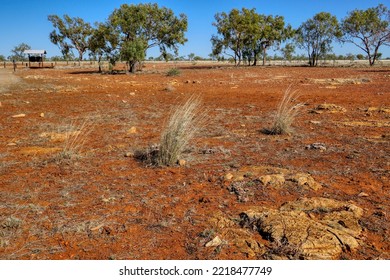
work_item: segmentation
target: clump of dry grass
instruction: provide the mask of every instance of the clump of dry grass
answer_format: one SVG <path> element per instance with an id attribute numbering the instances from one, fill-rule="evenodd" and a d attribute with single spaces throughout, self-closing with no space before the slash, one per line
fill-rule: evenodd
<path id="1" fill-rule="evenodd" d="M 191 140 L 202 125 L 205 118 L 205 112 L 202 108 L 201 100 L 197 96 L 192 96 L 183 103 L 173 108 L 163 131 L 162 132 L 159 144 L 153 145 L 145 150 L 137 150 L 134 154 L 135 158 L 149 165 L 164 166 L 171 166 L 177 164 L 182 154 Z"/>
<path id="2" fill-rule="evenodd" d="M 157 165 L 164 166 L 168 166 L 176 164 L 185 148 L 198 130 L 199 130 L 205 117 L 205 113 L 202 109 L 202 104 L 200 98 L 192 95 L 186 102 L 178 106 L 172 111 L 165 128 L 161 136 L 157 161 Z"/>
<path id="3" fill-rule="evenodd" d="M 276 135 L 283 134 L 291 134 L 293 131 L 292 125 L 295 119 L 300 112 L 301 107 L 305 105 L 302 103 L 297 103 L 296 101 L 298 97 L 297 92 L 292 90 L 290 85 L 285 92 L 278 107 L 275 117 L 274 122 L 271 128 L 263 130 L 266 134 Z"/>
<path id="4" fill-rule="evenodd" d="M 89 117 L 87 119 L 80 121 L 75 120 L 71 122 L 71 124 L 66 127 L 64 135 L 64 145 L 61 151 L 58 155 L 58 159 L 72 159 L 78 157 L 85 144 L 87 137 L 91 132 L 93 128 L 93 123 Z"/>

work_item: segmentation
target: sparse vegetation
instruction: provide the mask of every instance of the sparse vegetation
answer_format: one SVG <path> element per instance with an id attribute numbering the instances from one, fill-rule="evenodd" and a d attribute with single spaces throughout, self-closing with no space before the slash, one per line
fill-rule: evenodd
<path id="1" fill-rule="evenodd" d="M 64 139 L 64 145 L 62 150 L 57 156 L 56 160 L 64 160 L 62 159 L 68 160 L 77 158 L 80 154 L 80 153 L 83 148 L 88 136 L 91 132 L 93 128 L 93 124 L 90 119 L 86 119 L 80 122 L 75 120 L 69 125 L 65 128 Z"/>
<path id="2" fill-rule="evenodd" d="M 204 111 L 202 111 L 201 100 L 197 97 L 191 96 L 185 103 L 175 108 L 172 112 L 168 120 L 166 127 L 162 133 L 160 141 L 160 146 L 157 160 L 157 164 L 161 166 L 169 166 L 177 163 L 182 153 L 199 128 L 205 116 Z"/>
<path id="3" fill-rule="evenodd" d="M 146 150 L 136 150 L 134 153 L 134 158 L 147 164 L 147 165 L 164 166 L 171 166 L 177 164 L 180 159 L 180 157 L 190 141 L 201 126 L 205 117 L 205 112 L 202 108 L 200 99 L 192 95 L 186 102 L 173 109 L 168 119 L 166 126 L 163 131 L 160 139 L 160 143 L 149 146 Z"/>
<path id="4" fill-rule="evenodd" d="M 181 74 L 181 73 L 180 69 L 176 68 L 172 68 L 167 72 L 167 76 L 177 76 Z"/>
<path id="5" fill-rule="evenodd" d="M 276 112 L 274 122 L 272 128 L 263 130 L 267 134 L 275 135 L 282 134 L 291 134 L 293 131 L 292 125 L 301 108 L 304 105 L 301 103 L 296 103 L 297 95 L 296 91 L 292 91 L 290 86 L 285 92 Z"/>

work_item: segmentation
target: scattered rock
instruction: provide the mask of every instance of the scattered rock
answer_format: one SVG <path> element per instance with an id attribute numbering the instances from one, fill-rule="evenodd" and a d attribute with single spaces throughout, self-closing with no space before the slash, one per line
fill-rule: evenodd
<path id="1" fill-rule="evenodd" d="M 367 116 L 368 114 L 369 116 L 373 114 L 374 113 L 381 113 L 390 114 L 390 107 L 369 107 L 369 108 L 365 110 Z"/>
<path id="2" fill-rule="evenodd" d="M 321 121 L 310 121 L 311 125 L 312 124 L 318 125 L 321 124 Z"/>
<path id="3" fill-rule="evenodd" d="M 44 118 L 45 116 L 44 112 L 43 114 L 42 112 L 40 115 L 41 118 Z"/>
<path id="4" fill-rule="evenodd" d="M 335 113 L 343 113 L 347 111 L 346 109 L 340 106 L 333 104 L 324 103 L 319 105 L 312 110 L 310 111 L 313 113 L 315 113 L 320 114 L 324 112 Z"/>
<path id="5" fill-rule="evenodd" d="M 134 155 L 134 153 L 132 152 L 127 152 L 125 155 L 125 157 L 133 157 Z"/>
<path id="6" fill-rule="evenodd" d="M 224 179 L 229 181 L 230 180 L 234 177 L 234 175 L 230 173 L 227 173 L 224 177 Z"/>
<path id="7" fill-rule="evenodd" d="M 364 192 L 360 192 L 358 195 L 358 197 L 368 197 L 369 195 L 368 194 Z"/>
<path id="8" fill-rule="evenodd" d="M 137 93 L 133 92 L 128 93 L 132 96 L 136 96 L 134 95 Z"/>
<path id="9" fill-rule="evenodd" d="M 360 126 L 367 127 L 390 127 L 390 121 L 384 121 L 378 120 L 380 121 L 348 121 L 340 122 L 338 123 L 345 126 L 360 127 Z"/>
<path id="10" fill-rule="evenodd" d="M 322 186 L 312 178 L 310 174 L 306 173 L 296 173 L 296 174 L 292 176 L 289 180 L 290 180 L 297 183 L 300 188 L 305 189 L 319 190 Z"/>
<path id="11" fill-rule="evenodd" d="M 191 81 L 192 80 L 186 80 L 185 83 L 188 84 L 192 83 L 193 84 L 200 84 L 200 81 L 199 80 L 195 80 Z"/>
<path id="12" fill-rule="evenodd" d="M 242 191 L 239 186 L 232 186 L 236 182 L 243 182 L 241 188 L 249 181 L 257 180 L 262 186 L 276 189 L 280 189 L 284 187 L 290 186 L 297 187 L 304 190 L 312 190 L 316 191 L 322 187 L 310 174 L 301 172 L 299 173 L 286 169 L 269 166 L 247 166 L 237 170 L 239 171 L 229 173 L 232 177 L 228 180 L 233 180 L 231 188 L 234 187 L 230 191 L 237 194 L 237 192 L 241 195 L 248 192 L 246 186 Z M 251 174 L 250 178 L 248 178 L 247 174 Z M 224 175 L 227 176 L 228 174 Z"/>
<path id="13" fill-rule="evenodd" d="M 186 161 L 183 159 L 179 159 L 178 161 L 178 165 L 181 166 L 185 166 L 186 165 Z"/>
<path id="14" fill-rule="evenodd" d="M 232 193 L 236 195 L 239 202 L 246 202 L 250 200 L 248 199 L 254 195 L 254 190 L 243 181 L 238 181 L 240 182 L 233 182 L 228 188 L 228 190 Z"/>
<path id="15" fill-rule="evenodd" d="M 240 214 L 242 226 L 254 229 L 265 239 L 271 242 L 272 249 L 269 258 L 275 258 L 285 257 L 290 258 L 317 259 L 338 259 L 340 255 L 343 251 L 351 251 L 356 250 L 359 246 L 358 240 L 362 231 L 359 221 L 363 213 L 362 209 L 352 204 L 331 199 L 318 197 L 320 198 L 304 198 L 296 201 L 288 202 L 281 206 L 279 210 L 264 208 L 254 208 L 246 211 Z"/>
<path id="16" fill-rule="evenodd" d="M 358 84 L 367 83 L 371 82 L 371 79 L 367 78 L 332 78 L 328 79 L 307 79 L 310 81 L 316 84 L 327 84 L 333 86 L 349 84 L 353 84 L 358 85 Z"/>
<path id="17" fill-rule="evenodd" d="M 12 118 L 22 118 L 26 116 L 26 114 L 16 114 L 18 115 L 13 115 Z"/>
<path id="18" fill-rule="evenodd" d="M 236 222 L 231 219 L 227 218 L 221 211 L 212 215 L 209 221 L 212 227 L 218 234 L 223 240 L 223 242 L 229 243 L 229 247 L 231 247 L 250 258 L 255 258 L 259 255 L 263 255 L 266 251 L 265 247 L 256 240 L 256 236 L 251 232 L 246 229 L 239 228 Z"/>
<path id="19" fill-rule="evenodd" d="M 222 241 L 219 236 L 216 236 L 216 237 L 207 243 L 206 242 L 205 247 L 216 247 L 222 244 Z"/>
<path id="20" fill-rule="evenodd" d="M 260 181 L 265 187 L 270 186 L 271 186 L 278 189 L 282 187 L 285 183 L 286 179 L 285 180 L 284 174 L 273 174 L 269 175 L 261 176 L 259 179 Z"/>
<path id="21" fill-rule="evenodd" d="M 315 150 L 326 151 L 327 148 L 326 148 L 325 144 L 321 143 L 315 143 L 308 145 L 304 148 L 311 150 Z"/>
<path id="22" fill-rule="evenodd" d="M 134 127 L 132 127 L 126 132 L 129 134 L 136 134 L 137 132 L 137 128 L 133 126 Z"/>
<path id="23" fill-rule="evenodd" d="M 13 142 L 9 143 L 8 142 L 7 146 L 17 146 L 17 144 Z"/>

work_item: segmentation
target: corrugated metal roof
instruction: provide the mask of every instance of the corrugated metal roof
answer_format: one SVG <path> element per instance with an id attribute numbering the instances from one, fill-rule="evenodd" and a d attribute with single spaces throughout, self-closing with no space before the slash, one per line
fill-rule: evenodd
<path id="1" fill-rule="evenodd" d="M 38 54 L 40 55 L 48 53 L 44 50 L 26 50 L 25 49 L 24 54 Z"/>

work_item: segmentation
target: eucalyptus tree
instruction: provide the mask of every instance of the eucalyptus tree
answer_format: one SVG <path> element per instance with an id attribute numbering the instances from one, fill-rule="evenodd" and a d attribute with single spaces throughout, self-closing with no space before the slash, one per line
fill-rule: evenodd
<path id="1" fill-rule="evenodd" d="M 282 53 L 285 60 L 290 61 L 294 58 L 293 57 L 295 50 L 295 45 L 291 43 L 287 43 L 281 50 Z"/>
<path id="2" fill-rule="evenodd" d="M 251 60 L 255 66 L 261 53 L 263 60 L 263 66 L 266 61 L 267 50 L 271 47 L 279 47 L 280 43 L 292 36 L 293 30 L 290 25 L 285 26 L 284 18 L 281 16 L 263 15 L 256 13 L 256 9 L 249 9 L 243 8 L 240 10 L 236 9 L 232 9 L 228 14 L 224 12 L 215 14 L 215 21 L 213 24 L 217 29 L 218 35 L 213 35 L 211 39 L 213 46 L 213 55 L 219 55 L 223 53 L 233 58 L 236 65 L 239 65 L 243 59 L 247 59 L 250 64 Z"/>
<path id="3" fill-rule="evenodd" d="M 101 63 L 102 57 L 106 59 L 113 65 L 115 65 L 115 62 L 119 59 L 120 55 L 119 50 L 119 35 L 110 25 L 102 23 L 96 23 L 96 27 L 94 28 L 88 42 L 90 53 L 98 58 L 99 72 L 101 72 Z"/>
<path id="4" fill-rule="evenodd" d="M 342 33 L 337 18 L 329 13 L 325 12 L 320 12 L 310 19 L 301 24 L 297 31 L 295 38 L 298 46 L 302 49 L 306 49 L 309 59 L 309 66 L 317 66 L 320 56 L 324 56 L 332 50 L 332 42 L 336 39 L 341 37 Z"/>
<path id="5" fill-rule="evenodd" d="M 113 34 L 115 34 L 118 45 L 118 51 L 121 59 L 128 62 L 130 72 L 136 72 L 136 65 L 145 59 L 147 49 L 155 47 L 158 47 L 164 59 L 168 54 L 168 50 L 173 50 L 176 55 L 178 54 L 178 45 L 186 42 L 185 34 L 188 25 L 186 15 L 181 14 L 177 17 L 172 10 L 165 7 L 160 7 L 156 4 L 141 4 L 133 5 L 123 4 L 119 8 L 114 10 L 108 19 L 106 26 L 112 29 Z"/>
<path id="6" fill-rule="evenodd" d="M 72 49 L 76 49 L 78 53 L 78 57 L 79 61 L 81 61 L 85 52 L 86 52 L 89 46 L 88 41 L 92 33 L 92 28 L 90 24 L 85 22 L 82 18 L 76 17 L 71 17 L 65 14 L 62 18 L 57 15 L 49 15 L 48 19 L 53 25 L 54 29 L 49 35 L 51 42 L 59 47 L 65 59 L 70 55 Z"/>
<path id="7" fill-rule="evenodd" d="M 11 59 L 15 60 L 19 60 L 23 61 L 26 57 L 26 55 L 24 53 L 25 50 L 28 50 L 32 48 L 27 44 L 25 43 L 20 43 L 20 44 L 14 47 L 11 51 L 14 54 L 11 57 Z"/>
<path id="8" fill-rule="evenodd" d="M 290 25 L 285 26 L 284 17 L 282 16 L 260 15 L 260 19 L 258 24 L 259 26 L 259 30 L 258 37 L 256 42 L 258 46 L 258 49 L 262 50 L 263 65 L 265 65 L 266 61 L 267 54 L 267 50 L 271 47 L 279 48 L 280 44 L 284 41 L 292 37 L 294 33 L 294 31 Z M 254 63 L 256 65 L 256 59 Z"/>
<path id="9" fill-rule="evenodd" d="M 342 20 L 341 26 L 343 33 L 342 41 L 352 43 L 362 50 L 367 54 L 370 66 L 374 65 L 376 60 L 378 59 L 379 49 L 382 46 L 390 46 L 390 12 L 388 8 L 382 4 L 381 4 L 376 7 L 365 10 L 355 10 L 349 13 L 347 17 Z"/>
<path id="10" fill-rule="evenodd" d="M 212 55 L 219 55 L 222 53 L 226 55 L 231 57 L 234 61 L 236 65 L 240 65 L 243 58 L 243 54 L 245 51 L 245 47 L 247 43 L 247 22 L 245 22 L 245 15 L 254 13 L 254 9 L 250 10 L 243 8 L 241 11 L 237 9 L 233 9 L 228 13 L 223 12 L 215 14 L 215 21 L 213 24 L 217 29 L 218 35 L 213 35 L 211 39 L 213 47 Z"/>

